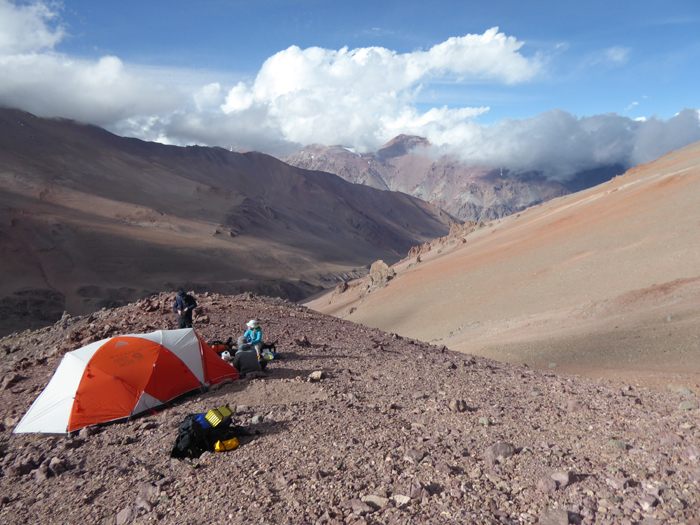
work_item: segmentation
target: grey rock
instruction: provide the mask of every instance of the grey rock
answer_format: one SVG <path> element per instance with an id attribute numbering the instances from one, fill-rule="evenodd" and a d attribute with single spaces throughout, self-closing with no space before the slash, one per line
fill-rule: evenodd
<path id="1" fill-rule="evenodd" d="M 324 371 L 318 370 L 314 371 L 308 376 L 311 381 L 319 381 L 326 378 L 326 374 Z"/>
<path id="2" fill-rule="evenodd" d="M 75 449 L 79 448 L 84 444 L 85 440 L 80 438 L 75 438 L 67 440 L 63 445 L 65 449 Z"/>
<path id="3" fill-rule="evenodd" d="M 155 485 L 159 492 L 164 487 L 166 487 L 170 485 L 174 482 L 174 478 L 170 477 L 171 476 L 166 476 L 162 478 L 155 482 Z"/>
<path id="4" fill-rule="evenodd" d="M 400 508 L 405 506 L 409 504 L 411 500 L 412 499 L 408 496 L 398 494 L 400 495 L 395 495 L 391 498 L 395 502 L 396 506 Z"/>
<path id="5" fill-rule="evenodd" d="M 557 484 L 555 480 L 550 476 L 545 476 L 539 480 L 537 484 L 537 488 L 540 492 L 547 493 L 551 493 L 555 492 L 557 488 Z"/>
<path id="6" fill-rule="evenodd" d="M 682 442 L 683 438 L 677 434 L 673 432 L 665 432 L 661 435 L 660 444 L 662 446 L 667 446 L 677 444 Z"/>
<path id="7" fill-rule="evenodd" d="M 679 410 L 694 410 L 698 408 L 697 404 L 693 401 L 689 400 L 685 400 L 680 403 L 678 407 Z"/>
<path id="8" fill-rule="evenodd" d="M 49 463 L 49 468 L 54 474 L 58 476 L 70 469 L 68 468 L 71 466 L 64 460 L 57 457 L 53 457 Z"/>
<path id="9" fill-rule="evenodd" d="M 51 476 L 51 474 L 47 467 L 43 463 L 39 468 L 33 471 L 32 473 L 37 484 L 41 484 L 42 483 Z"/>
<path id="10" fill-rule="evenodd" d="M 625 442 L 621 440 L 611 439 L 605 444 L 609 448 L 620 450 L 627 450 L 628 446 Z"/>
<path id="11" fill-rule="evenodd" d="M 627 486 L 628 480 L 624 478 L 618 477 L 607 477 L 606 480 L 606 484 L 616 490 L 623 490 Z"/>
<path id="12" fill-rule="evenodd" d="M 23 457 L 16 460 L 13 464 L 8 471 L 8 477 L 20 477 L 30 473 L 30 472 L 38 467 L 35 462 L 33 458 L 29 457 Z"/>
<path id="13" fill-rule="evenodd" d="M 436 470 L 444 474 L 445 474 L 449 475 L 454 473 L 454 470 L 450 465 L 443 461 L 439 461 L 435 467 Z"/>
<path id="14" fill-rule="evenodd" d="M 419 463 L 425 456 L 425 452 L 417 449 L 410 449 L 404 454 L 404 459 L 413 463 Z"/>
<path id="15" fill-rule="evenodd" d="M 477 479 L 481 478 L 482 474 L 482 471 L 480 467 L 477 466 L 468 472 L 470 473 L 468 474 L 471 479 Z"/>
<path id="16" fill-rule="evenodd" d="M 82 440 L 86 440 L 89 437 L 96 434 L 98 431 L 97 427 L 93 426 L 89 426 L 81 429 L 78 434 L 78 437 L 82 439 Z"/>
<path id="17" fill-rule="evenodd" d="M 572 476 L 570 471 L 558 471 L 551 474 L 550 476 L 557 484 L 558 488 L 564 488 L 568 486 L 572 481 Z"/>
<path id="18" fill-rule="evenodd" d="M 639 500 L 639 504 L 643 511 L 648 511 L 655 506 L 658 502 L 657 498 L 653 496 L 645 496 Z"/>
<path id="19" fill-rule="evenodd" d="M 423 484 L 419 480 L 414 480 L 411 486 L 409 491 L 409 495 L 411 499 L 421 499 L 428 495 L 427 491 Z"/>
<path id="20" fill-rule="evenodd" d="M 693 462 L 697 461 L 700 456 L 700 448 L 693 446 L 689 446 L 684 449 L 684 454 L 688 461 Z"/>
<path id="21" fill-rule="evenodd" d="M 129 505 L 123 509 L 118 513 L 116 517 L 116 521 L 117 525 L 127 525 L 135 520 L 138 514 L 136 509 L 133 505 Z"/>
<path id="22" fill-rule="evenodd" d="M 153 508 L 153 504 L 147 499 L 140 495 L 135 499 L 135 504 L 136 508 L 145 510 L 147 512 L 151 512 Z"/>
<path id="23" fill-rule="evenodd" d="M 375 509 L 379 509 L 384 507 L 388 504 L 390 500 L 385 497 L 374 495 L 368 495 L 361 498 L 361 501 L 369 505 Z"/>
<path id="24" fill-rule="evenodd" d="M 251 422 L 253 424 L 259 424 L 263 422 L 264 418 L 264 416 L 262 415 L 256 415 L 252 417 Z"/>
<path id="25" fill-rule="evenodd" d="M 516 453 L 516 448 L 512 444 L 504 442 L 498 442 L 486 449 L 484 456 L 487 465 L 493 466 L 494 464 L 512 456 Z"/>
<path id="26" fill-rule="evenodd" d="M 11 373 L 4 377 L 0 386 L 0 390 L 8 390 L 20 382 L 28 378 L 16 373 Z"/>
<path id="27" fill-rule="evenodd" d="M 389 266 L 381 260 L 377 260 L 371 265 L 368 277 L 369 279 L 369 286 L 370 292 L 383 288 L 394 278 L 396 274 L 394 269 Z"/>
<path id="28" fill-rule="evenodd" d="M 540 514 L 538 524 L 543 525 L 569 525 L 569 518 L 568 513 L 565 509 L 555 508 L 549 508 L 543 510 Z"/>
<path id="29" fill-rule="evenodd" d="M 683 385 L 668 384 L 667 389 L 672 392 L 684 395 L 693 395 L 693 392 L 687 387 Z"/>
<path id="30" fill-rule="evenodd" d="M 359 499 L 352 499 L 344 505 L 346 508 L 350 508 L 355 514 L 362 515 L 373 512 L 375 510 L 366 503 L 363 502 Z"/>
<path id="31" fill-rule="evenodd" d="M 649 495 L 655 497 L 659 497 L 661 493 L 661 491 L 660 487 L 656 484 L 647 482 L 643 482 L 642 485 L 644 492 Z"/>
<path id="32" fill-rule="evenodd" d="M 150 483 L 140 482 L 137 487 L 139 496 L 150 501 L 154 498 L 157 497 L 160 491 L 159 487 Z"/>
<path id="33" fill-rule="evenodd" d="M 449 404 L 449 408 L 451 411 L 461 413 L 466 411 L 467 407 L 466 403 L 462 400 L 456 399 L 452 399 Z"/>

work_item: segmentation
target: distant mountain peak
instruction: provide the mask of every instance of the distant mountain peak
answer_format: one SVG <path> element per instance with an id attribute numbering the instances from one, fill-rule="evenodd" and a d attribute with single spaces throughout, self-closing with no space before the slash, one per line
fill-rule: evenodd
<path id="1" fill-rule="evenodd" d="M 379 148 L 376 155 L 381 159 L 386 159 L 399 157 L 407 154 L 416 147 L 419 146 L 426 147 L 430 145 L 429 141 L 425 138 L 417 136 L 401 134 L 391 140 Z"/>

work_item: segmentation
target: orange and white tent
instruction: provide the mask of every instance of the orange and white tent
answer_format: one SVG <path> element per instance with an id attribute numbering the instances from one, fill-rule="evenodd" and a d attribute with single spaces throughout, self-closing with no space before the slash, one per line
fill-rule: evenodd
<path id="1" fill-rule="evenodd" d="M 238 371 L 223 360 L 191 329 L 158 331 L 147 334 L 117 336 L 96 342 L 66 354 L 49 383 L 16 427 L 13 433 L 65 433 L 91 425 L 127 418 L 161 405 L 189 391 L 227 379 L 238 379 Z"/>

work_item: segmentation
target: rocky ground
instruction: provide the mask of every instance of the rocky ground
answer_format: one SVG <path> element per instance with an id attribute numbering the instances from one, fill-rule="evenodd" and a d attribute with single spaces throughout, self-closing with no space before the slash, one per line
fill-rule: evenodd
<path id="1" fill-rule="evenodd" d="M 75 436 L 12 435 L 13 428 L 50 378 L 65 352 L 110 335 L 175 328 L 171 294 L 162 294 L 138 303 L 77 318 L 65 317 L 51 328 L 11 335 L 0 340 L 1 364 L 0 523 L 152 523 L 193 524 L 226 523 L 396 524 L 436 523 L 651 524 L 674 523 L 700 524 L 700 429 L 696 397 L 688 390 L 645 389 L 527 369 L 470 356 L 326 316 L 285 301 L 251 296 L 202 295 L 195 327 L 207 341 L 239 335 L 250 318 L 261 321 L 266 341 L 277 341 L 282 360 L 273 362 L 268 378 L 232 381 L 181 399 L 172 408 L 126 422 L 85 429 Z M 188 413 L 204 412 L 223 403 L 235 408 L 235 422 L 251 431 L 236 451 L 206 454 L 192 462 L 169 458 L 179 424 Z"/>

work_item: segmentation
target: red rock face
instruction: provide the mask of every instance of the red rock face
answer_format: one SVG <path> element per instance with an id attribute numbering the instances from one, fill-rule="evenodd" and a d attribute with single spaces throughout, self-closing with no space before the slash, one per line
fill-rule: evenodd
<path id="1" fill-rule="evenodd" d="M 607 166 L 578 174 L 564 185 L 532 173 L 517 174 L 497 169 L 465 165 L 450 157 L 435 157 L 426 139 L 420 137 L 400 135 L 380 148 L 377 152 L 360 155 L 340 146 L 308 145 L 297 153 L 284 159 L 290 165 L 332 173 L 351 182 L 385 190 L 400 191 L 432 203 L 462 221 L 485 221 L 495 219 L 521 211 L 528 207 L 595 185 L 623 172 L 622 166 Z"/>

